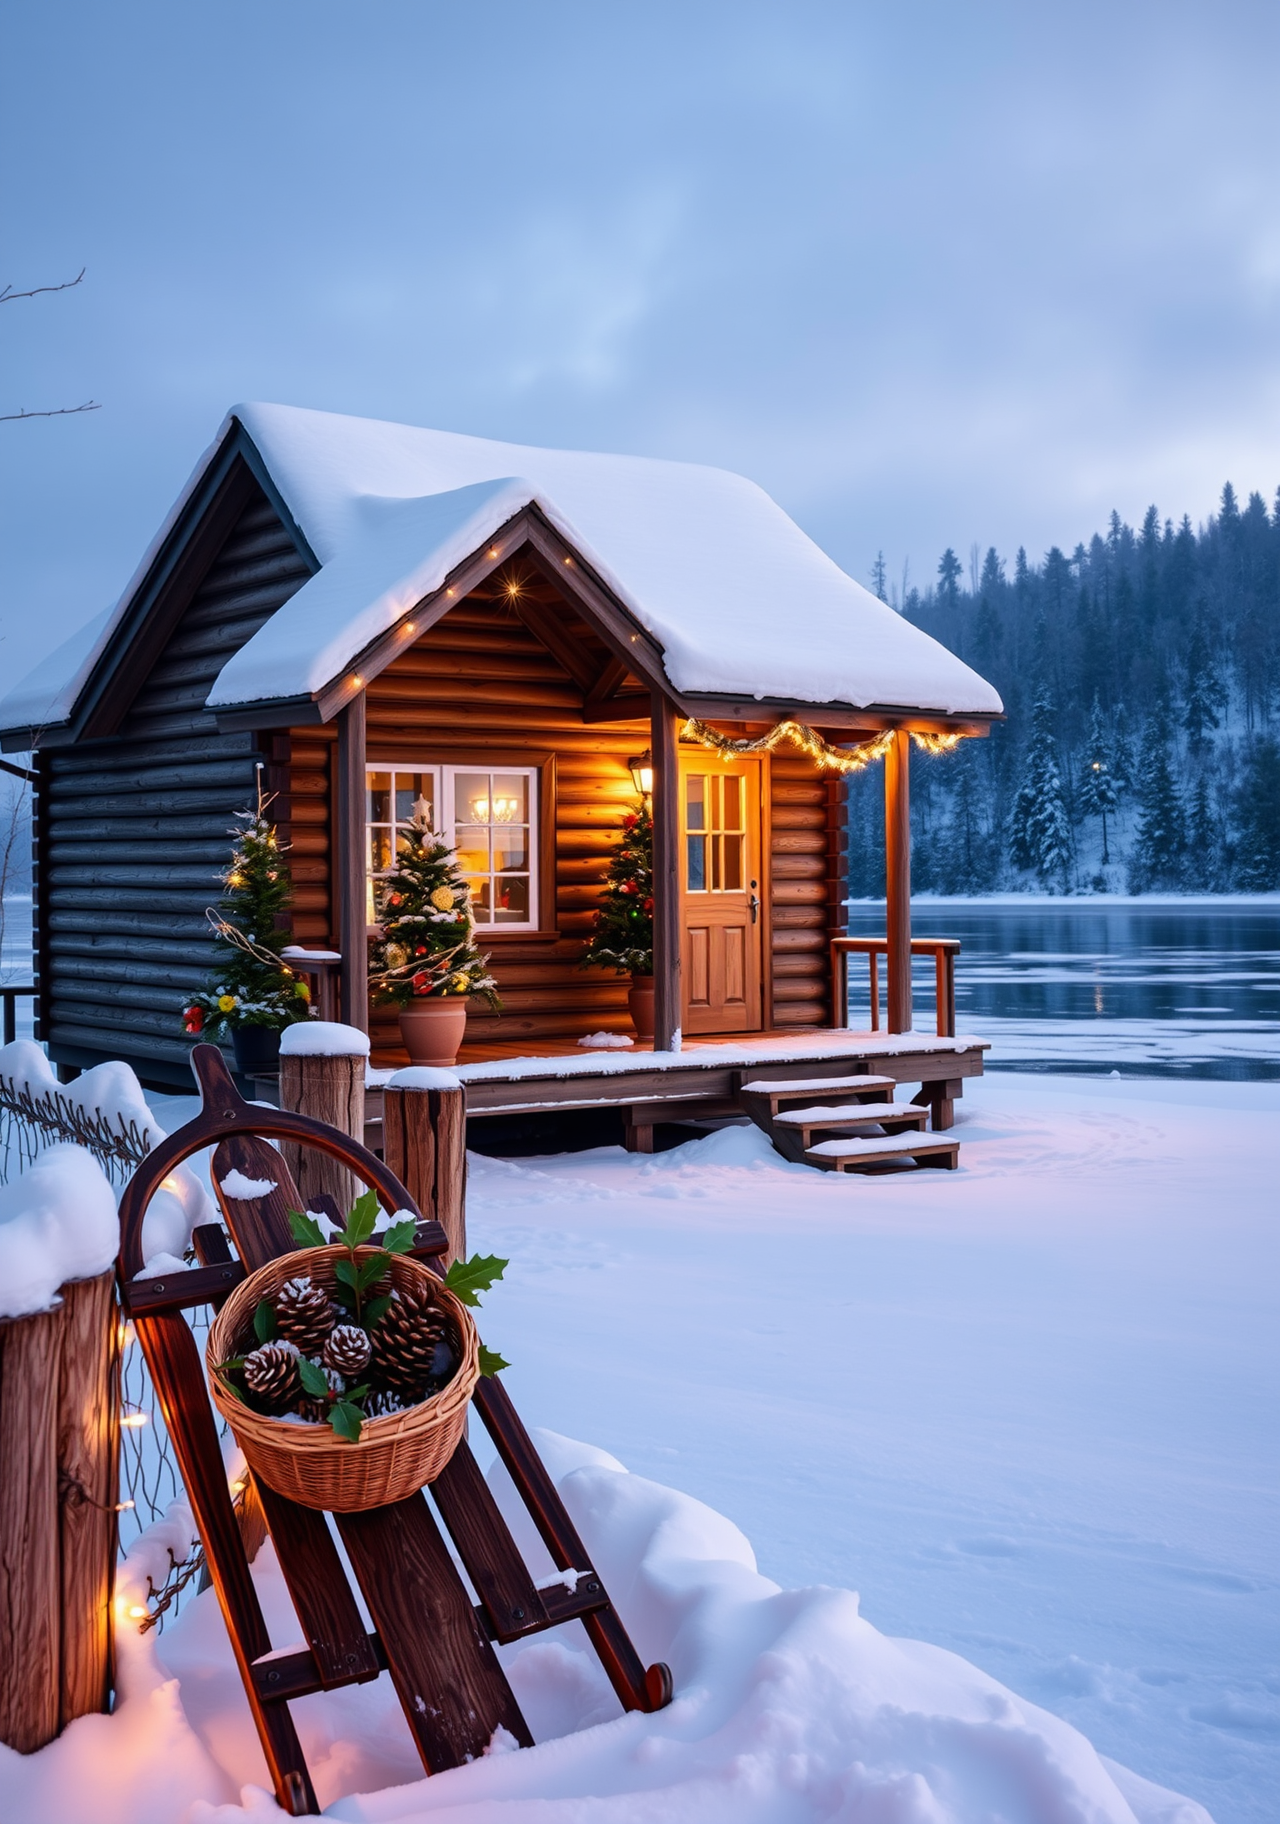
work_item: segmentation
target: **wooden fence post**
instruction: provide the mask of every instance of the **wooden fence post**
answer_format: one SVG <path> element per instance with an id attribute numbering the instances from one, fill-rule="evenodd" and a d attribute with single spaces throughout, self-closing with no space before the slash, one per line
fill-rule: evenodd
<path id="1" fill-rule="evenodd" d="M 466 1098 L 463 1083 L 447 1071 L 414 1067 L 398 1072 L 384 1088 L 384 1162 L 406 1186 L 424 1218 L 436 1218 L 450 1238 L 445 1264 L 467 1257 L 465 1214 L 466 1161 Z"/>
<path id="2" fill-rule="evenodd" d="M 111 1686 L 111 1604 L 117 1533 L 119 1325 L 112 1272 L 61 1288 L 62 1303 L 52 1310 L 0 1322 L 0 1740 L 26 1754 L 46 1745 L 73 1717 L 106 1708 Z"/>
<path id="3" fill-rule="evenodd" d="M 307 1021 L 287 1028 L 282 1036 L 280 1062 L 280 1107 L 318 1119 L 363 1142 L 365 1107 L 365 1077 L 369 1048 L 368 1037 L 353 1027 L 334 1022 Z M 358 1190 L 350 1170 L 315 1150 L 303 1148 L 292 1142 L 281 1142 L 282 1157 L 304 1201 L 323 1193 L 333 1197 L 343 1215 L 350 1209 Z"/>

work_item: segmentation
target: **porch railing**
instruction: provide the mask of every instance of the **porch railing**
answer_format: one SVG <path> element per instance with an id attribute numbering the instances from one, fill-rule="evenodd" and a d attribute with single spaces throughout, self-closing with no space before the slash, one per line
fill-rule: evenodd
<path id="1" fill-rule="evenodd" d="M 848 960 L 850 953 L 866 954 L 868 960 L 870 996 L 870 1029 L 876 1032 L 880 1027 L 879 957 L 888 953 L 888 938 L 870 937 L 836 937 L 830 943 L 833 996 L 833 1026 L 844 1029 L 848 1024 Z M 947 938 L 912 938 L 911 955 L 933 955 L 935 960 L 936 1004 L 936 1033 L 943 1037 L 955 1037 L 955 958 L 961 947 L 960 940 Z"/>

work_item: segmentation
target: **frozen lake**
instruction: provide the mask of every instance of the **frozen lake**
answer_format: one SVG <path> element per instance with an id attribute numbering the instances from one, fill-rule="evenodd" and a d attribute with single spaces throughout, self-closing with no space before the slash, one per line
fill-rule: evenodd
<path id="1" fill-rule="evenodd" d="M 917 899 L 913 908 L 913 934 L 957 937 L 963 945 L 957 965 L 957 1028 L 993 1039 L 988 1068 L 1231 1079 L 1280 1079 L 1280 898 L 1084 900 L 1009 898 L 987 900 Z M 867 1024 L 866 964 L 854 957 L 850 963 L 851 1025 Z M 917 961 L 916 1025 L 926 1027 L 933 1011 L 932 958 Z M 851 906 L 851 934 L 874 935 L 884 930 L 883 903 L 859 902 Z"/>

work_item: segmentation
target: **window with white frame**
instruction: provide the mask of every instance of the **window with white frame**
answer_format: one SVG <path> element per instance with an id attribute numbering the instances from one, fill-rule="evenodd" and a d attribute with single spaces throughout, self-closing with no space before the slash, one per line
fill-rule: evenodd
<path id="1" fill-rule="evenodd" d="M 392 765 L 367 768 L 367 836 L 368 914 L 371 924 L 379 917 L 379 885 L 395 868 L 397 856 L 407 845 L 413 820 L 424 818 L 457 850 L 459 867 L 470 885 L 474 919 L 480 929 L 533 929 L 538 923 L 536 850 L 539 768 L 503 767 Z"/>

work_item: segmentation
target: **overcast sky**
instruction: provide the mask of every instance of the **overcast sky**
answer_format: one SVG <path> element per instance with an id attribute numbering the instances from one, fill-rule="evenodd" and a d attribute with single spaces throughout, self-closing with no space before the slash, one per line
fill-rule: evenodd
<path id="1" fill-rule="evenodd" d="M 41 2 L 8 6 L 0 33 L 1 281 L 23 288 L 88 272 L 80 289 L 0 309 L 0 412 L 102 401 L 97 413 L 0 426 L 0 677 L 8 680 L 116 595 L 229 404 L 256 397 L 524 441 L 676 457 L 738 468 L 761 482 L 852 574 L 865 581 L 882 546 L 893 578 L 931 579 L 942 548 L 1071 546 L 1118 510 L 1205 517 L 1225 479 L 1273 497 L 1280 475 L 1280 9 L 1273 0 L 1024 0 L 752 5 L 743 0 L 634 1 L 204 0 Z"/>

